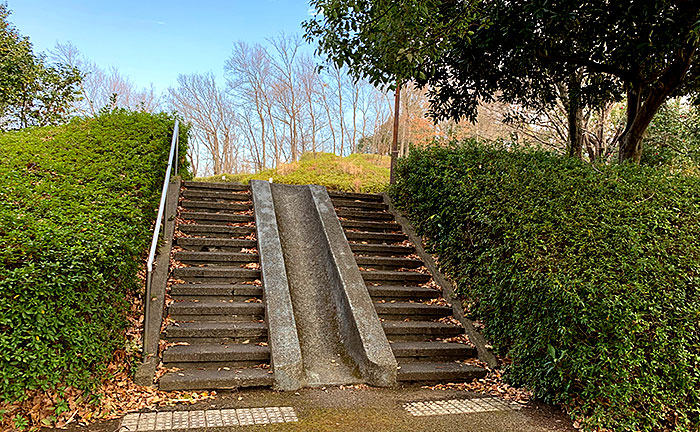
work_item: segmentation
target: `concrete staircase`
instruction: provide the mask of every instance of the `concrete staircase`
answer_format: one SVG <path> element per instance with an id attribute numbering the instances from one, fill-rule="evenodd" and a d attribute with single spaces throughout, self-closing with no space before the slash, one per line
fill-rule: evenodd
<path id="1" fill-rule="evenodd" d="M 397 381 L 468 381 L 485 376 L 487 370 L 467 363 L 476 358 L 477 352 L 464 333 L 464 329 L 454 317 L 452 309 L 442 297 L 441 292 L 419 257 L 415 255 L 416 249 L 388 209 L 382 195 L 333 192 L 329 193 L 370 295 L 400 369 L 397 375 Z"/>
<path id="2" fill-rule="evenodd" d="M 251 194 L 246 185 L 183 182 L 172 257 L 171 277 L 168 283 L 172 302 L 168 303 L 161 339 L 163 366 L 169 370 L 158 380 L 161 390 L 224 389 L 254 386 L 269 386 L 273 385 L 264 306 Z"/>
<path id="3" fill-rule="evenodd" d="M 464 382 L 485 376 L 486 370 L 476 365 L 477 350 L 470 342 L 478 339 L 479 358 L 483 358 L 484 340 L 444 298 L 440 288 L 446 285 L 429 256 L 408 238 L 417 239 L 406 220 L 392 210 L 384 195 L 329 192 L 318 186 L 288 186 L 255 181 L 251 187 L 229 183 L 182 182 L 166 291 L 165 272 L 161 278 L 160 305 L 166 292 L 159 353 L 162 368 L 156 379 L 161 390 L 233 389 L 244 387 L 270 387 L 289 391 L 305 386 L 363 383 L 388 387 L 400 382 Z M 159 327 L 151 325 L 155 336 Z"/>

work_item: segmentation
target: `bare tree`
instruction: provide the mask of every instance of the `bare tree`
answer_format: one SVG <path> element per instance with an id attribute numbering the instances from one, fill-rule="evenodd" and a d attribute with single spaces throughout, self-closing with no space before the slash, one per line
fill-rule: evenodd
<path id="1" fill-rule="evenodd" d="M 199 145 L 207 151 L 207 157 L 211 158 L 213 174 L 218 175 L 224 173 L 235 173 L 240 171 L 243 164 L 237 130 L 238 121 L 233 104 L 226 92 L 217 85 L 214 75 L 209 73 L 205 74 L 179 75 L 178 80 L 178 87 L 169 89 L 170 103 L 184 119 L 192 125 L 192 133 L 195 140 L 194 145 Z"/>

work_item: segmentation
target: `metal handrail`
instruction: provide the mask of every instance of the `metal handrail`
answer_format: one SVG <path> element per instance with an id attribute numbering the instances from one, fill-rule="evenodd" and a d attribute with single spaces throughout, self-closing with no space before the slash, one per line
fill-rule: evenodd
<path id="1" fill-rule="evenodd" d="M 177 177 L 178 169 L 179 125 L 179 121 L 175 120 L 173 133 L 167 167 L 163 184 L 160 202 L 149 253 L 147 263 L 146 287 L 144 309 L 143 361 L 146 361 L 146 356 L 147 348 L 150 344 L 150 332 L 147 330 L 150 322 L 150 305 L 152 301 L 151 294 L 152 274 L 156 251 L 167 199 L 168 190 L 171 178 L 171 174 Z"/>

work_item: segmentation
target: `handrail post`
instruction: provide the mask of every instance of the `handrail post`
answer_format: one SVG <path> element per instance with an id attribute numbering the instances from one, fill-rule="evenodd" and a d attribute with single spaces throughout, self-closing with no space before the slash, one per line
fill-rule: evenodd
<path id="1" fill-rule="evenodd" d="M 166 169 L 158 212 L 152 238 L 149 254 L 147 261 L 146 288 L 144 299 L 143 351 L 143 356 L 142 361 L 146 362 L 148 359 L 148 348 L 151 344 L 151 332 L 148 331 L 150 324 L 152 295 L 151 294 L 152 279 L 153 267 L 158 240 L 161 228 L 164 224 L 168 190 L 169 185 L 172 174 L 177 175 L 177 163 L 179 140 L 179 122 L 176 118 L 175 122 L 168 160 L 168 164 Z M 173 170 L 173 163 L 175 166 Z"/>

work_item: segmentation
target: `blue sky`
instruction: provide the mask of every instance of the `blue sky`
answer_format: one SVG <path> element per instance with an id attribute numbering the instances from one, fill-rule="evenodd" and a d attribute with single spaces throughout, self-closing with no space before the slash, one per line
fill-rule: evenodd
<path id="1" fill-rule="evenodd" d="M 72 42 L 88 58 L 103 67 L 116 66 L 139 87 L 154 83 L 160 91 L 174 84 L 178 74 L 211 71 L 221 77 L 225 59 L 229 57 L 234 42 L 241 40 L 251 43 L 262 42 L 281 33 L 302 33 L 301 22 L 309 17 L 309 4 L 303 0 L 237 0 L 225 1 L 203 0 L 193 1 L 126 0 L 7 0 L 12 13 L 10 19 L 33 43 L 36 52 L 51 48 L 58 42 Z"/>

